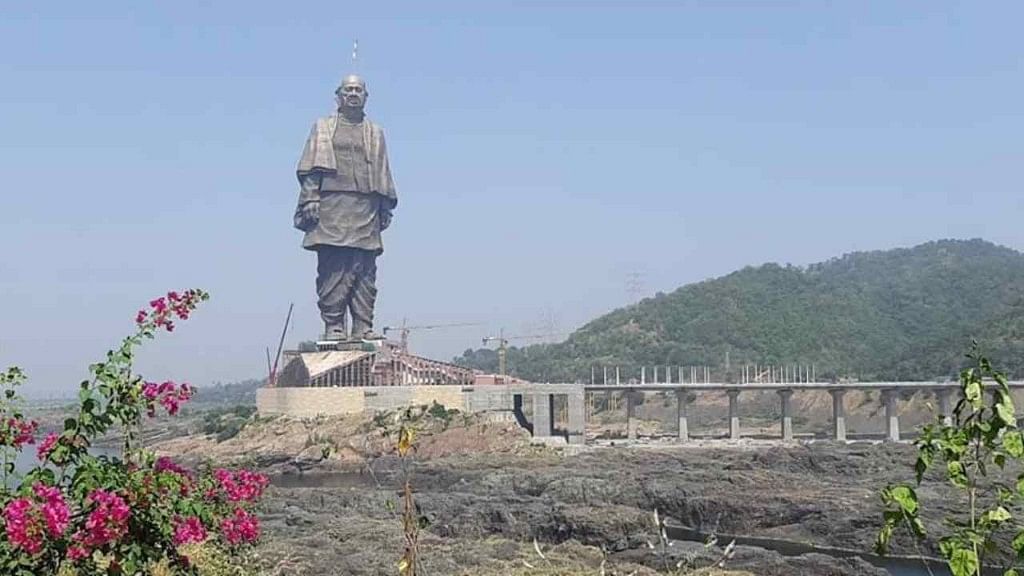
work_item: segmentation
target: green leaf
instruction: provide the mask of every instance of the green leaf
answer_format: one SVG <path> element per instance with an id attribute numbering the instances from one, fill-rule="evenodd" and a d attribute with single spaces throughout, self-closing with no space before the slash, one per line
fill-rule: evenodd
<path id="1" fill-rule="evenodd" d="M 911 521 L 911 526 L 915 535 L 919 538 L 923 538 L 927 535 L 925 527 L 923 523 L 920 518 L 914 517 Z"/>
<path id="2" fill-rule="evenodd" d="M 978 380 L 972 380 L 967 382 L 964 391 L 965 399 L 970 403 L 977 408 L 981 400 L 982 391 L 981 382 Z"/>
<path id="3" fill-rule="evenodd" d="M 976 576 L 979 567 L 979 563 L 977 555 L 972 549 L 966 548 L 955 548 L 948 560 L 948 564 L 953 576 Z"/>
<path id="4" fill-rule="evenodd" d="M 1008 426 L 1015 427 L 1017 423 L 1015 414 L 1015 410 L 1012 399 L 1009 395 L 999 392 L 1000 397 L 999 401 L 996 405 L 996 411 L 1000 419 Z"/>
<path id="5" fill-rule="evenodd" d="M 898 504 L 902 511 L 909 515 L 915 515 L 918 509 L 918 502 L 916 494 L 914 490 L 908 486 L 904 485 L 895 485 L 886 489 L 887 499 L 892 502 Z"/>
<path id="6" fill-rule="evenodd" d="M 994 453 L 993 459 L 996 465 L 1002 468 L 1005 466 L 1006 460 L 1006 455 L 1000 452 Z"/>
<path id="7" fill-rule="evenodd" d="M 1003 575 L 1004 576 L 1019 576 L 1019 574 L 1017 570 L 1011 568 L 1011 569 L 1006 570 Z"/>
<path id="8" fill-rule="evenodd" d="M 1024 558 L 1024 530 L 1022 530 L 1016 534 L 1012 541 L 1011 545 L 1013 549 L 1017 554 L 1019 558 Z"/>
<path id="9" fill-rule="evenodd" d="M 916 483 L 920 484 L 925 473 L 931 464 L 932 460 L 932 456 L 930 452 L 922 451 L 915 464 Z"/>
<path id="10" fill-rule="evenodd" d="M 1000 523 L 1004 522 L 1012 518 L 1011 514 L 1004 506 L 997 506 L 997 507 L 987 512 L 986 517 L 989 522 Z"/>
<path id="11" fill-rule="evenodd" d="M 947 463 L 947 473 L 951 482 L 958 487 L 965 488 L 967 485 L 967 479 L 963 465 L 961 462 L 953 460 Z"/>
<path id="12" fill-rule="evenodd" d="M 1009 430 L 1003 435 L 1002 442 L 1003 447 L 1009 455 L 1015 458 L 1021 458 L 1024 454 L 1024 437 L 1019 430 Z"/>
<path id="13" fill-rule="evenodd" d="M 886 555 L 888 552 L 888 548 L 894 529 L 894 525 L 887 521 L 883 526 L 876 537 L 875 550 L 879 555 Z"/>
<path id="14" fill-rule="evenodd" d="M 1008 489 L 1003 486 L 997 486 L 997 500 L 1002 504 L 1014 505 L 1013 504 L 1017 497 L 1016 492 L 1012 491 Z"/>

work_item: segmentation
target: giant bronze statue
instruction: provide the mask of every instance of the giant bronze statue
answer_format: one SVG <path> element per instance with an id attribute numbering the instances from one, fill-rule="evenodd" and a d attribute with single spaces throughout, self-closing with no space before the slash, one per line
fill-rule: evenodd
<path id="1" fill-rule="evenodd" d="M 364 108 L 368 95 L 365 82 L 359 76 L 347 76 L 336 91 L 337 113 L 317 120 L 307 140 L 297 169 L 300 191 L 293 225 L 305 232 L 303 248 L 317 252 L 318 261 L 316 285 L 318 304 L 325 327 L 325 338 L 332 340 L 377 338 L 373 331 L 373 318 L 376 295 L 376 259 L 383 251 L 381 232 L 390 225 L 397 198 L 392 178 L 382 129 L 364 116 Z M 351 334 L 346 329 L 346 312 L 351 320 Z"/>

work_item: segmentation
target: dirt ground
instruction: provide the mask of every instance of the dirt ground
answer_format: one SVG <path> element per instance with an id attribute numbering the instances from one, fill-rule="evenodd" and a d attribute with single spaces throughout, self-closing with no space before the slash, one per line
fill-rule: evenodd
<path id="1" fill-rule="evenodd" d="M 398 415 L 301 420 L 283 418 L 253 421 L 234 438 L 219 443 L 207 438 L 185 437 L 156 444 L 159 451 L 187 459 L 255 465 L 275 477 L 262 509 L 266 536 L 260 552 L 278 562 L 292 562 L 306 574 L 392 574 L 403 549 L 400 488 L 409 473 L 422 526 L 420 549 L 425 574 L 601 574 L 630 574 L 677 573 L 711 567 L 722 559 L 724 541 L 710 547 L 698 542 L 677 542 L 662 547 L 652 518 L 654 510 L 672 522 L 710 532 L 774 538 L 869 552 L 882 517 L 878 492 L 889 482 L 912 480 L 913 446 L 868 442 L 841 444 L 825 441 L 790 443 L 766 440 L 703 440 L 682 446 L 653 440 L 634 445 L 592 445 L 580 450 L 536 446 L 517 424 L 455 414 L 435 415 L 420 410 L 407 423 L 415 428 L 417 450 L 406 464 L 393 453 L 398 430 L 404 424 Z M 737 546 L 724 568 L 761 576 L 886 574 L 861 560 L 813 554 L 790 556 L 751 546 Z M 938 528 L 940 516 L 956 508 L 951 491 L 940 482 L 928 482 L 918 491 L 924 501 L 939 504 L 924 511 L 928 528 Z M 905 541 L 895 551 L 914 552 Z"/>

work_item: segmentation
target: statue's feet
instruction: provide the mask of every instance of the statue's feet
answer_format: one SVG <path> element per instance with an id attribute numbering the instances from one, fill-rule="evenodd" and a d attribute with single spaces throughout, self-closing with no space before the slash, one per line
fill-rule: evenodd
<path id="1" fill-rule="evenodd" d="M 353 339 L 371 340 L 381 340 L 385 337 L 376 333 L 369 327 L 353 327 L 352 336 Z"/>
<path id="2" fill-rule="evenodd" d="M 325 330 L 324 339 L 330 341 L 343 341 L 348 339 L 347 331 L 344 325 L 327 325 Z"/>

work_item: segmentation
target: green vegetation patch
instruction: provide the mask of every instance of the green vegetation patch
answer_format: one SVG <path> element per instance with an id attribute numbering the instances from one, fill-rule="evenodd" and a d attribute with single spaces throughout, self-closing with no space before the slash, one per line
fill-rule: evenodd
<path id="1" fill-rule="evenodd" d="M 720 278 L 691 284 L 597 318 L 576 331 L 565 342 L 508 349 L 509 371 L 533 381 L 589 381 L 592 367 L 610 367 L 621 366 L 621 379 L 639 378 L 639 366 L 711 366 L 717 378 L 724 374 L 727 354 L 733 380 L 742 364 L 815 366 L 817 379 L 904 380 L 954 378 L 966 362 L 960 352 L 976 338 L 986 354 L 1008 360 L 1005 370 L 1012 377 L 1024 373 L 1024 254 L 980 240 L 943 240 L 907 249 L 855 253 L 804 267 L 773 264 L 745 268 Z M 468 350 L 455 362 L 488 371 L 498 371 L 496 350 Z"/>
<path id="2" fill-rule="evenodd" d="M 223 442 L 236 436 L 251 420 L 257 409 L 254 405 L 237 405 L 232 407 L 212 409 L 205 412 L 202 418 L 202 432 L 207 435 L 214 436 L 218 442 Z"/>

